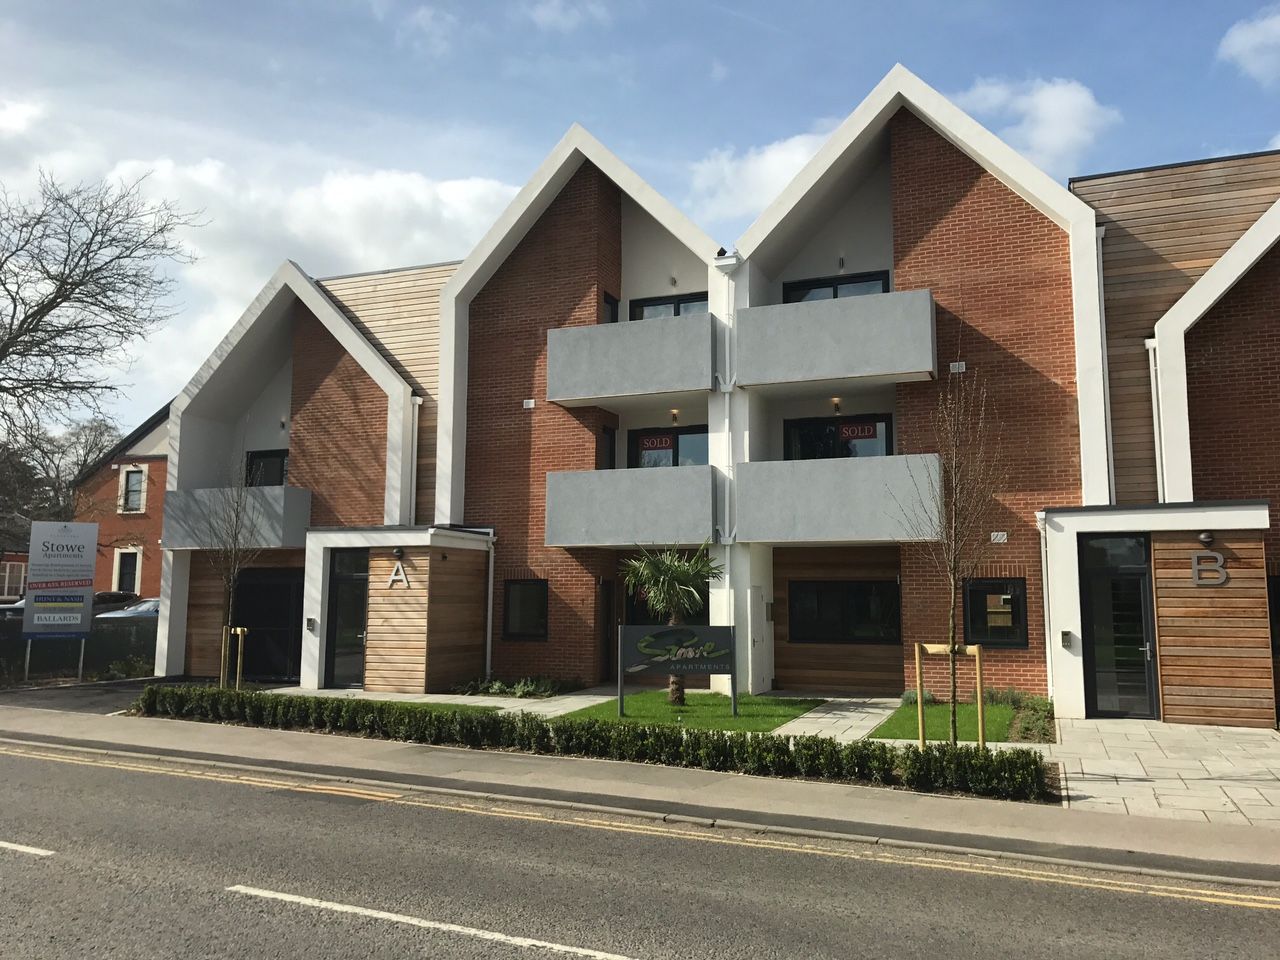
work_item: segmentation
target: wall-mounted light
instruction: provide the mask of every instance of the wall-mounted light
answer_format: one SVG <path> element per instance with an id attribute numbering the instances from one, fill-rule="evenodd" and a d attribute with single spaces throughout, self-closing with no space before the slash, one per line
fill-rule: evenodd
<path id="1" fill-rule="evenodd" d="M 837 396 L 832 398 L 833 410 L 835 415 L 839 415 L 841 412 L 841 407 L 840 400 Z"/>
<path id="2" fill-rule="evenodd" d="M 679 409 L 671 409 L 671 421 L 673 426 L 678 424 Z"/>
<path id="3" fill-rule="evenodd" d="M 838 258 L 838 269 L 843 272 L 845 263 L 844 257 L 842 256 Z"/>
<path id="4" fill-rule="evenodd" d="M 404 555 L 404 551 L 402 547 L 396 546 L 398 547 L 393 548 L 392 553 L 393 557 L 398 560 L 402 559 Z"/>
<path id="5" fill-rule="evenodd" d="M 678 280 L 676 277 L 672 276 L 670 280 L 671 285 L 673 288 L 678 286 Z"/>
<path id="6" fill-rule="evenodd" d="M 1215 538 L 1212 532 L 1204 531 L 1199 534 L 1198 539 L 1201 544 L 1207 547 L 1213 544 Z"/>

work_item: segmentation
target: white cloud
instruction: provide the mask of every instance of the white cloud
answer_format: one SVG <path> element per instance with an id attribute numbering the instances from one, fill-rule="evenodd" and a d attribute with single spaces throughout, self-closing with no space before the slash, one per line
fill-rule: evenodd
<path id="1" fill-rule="evenodd" d="M 397 35 L 399 39 L 421 52 L 437 58 L 445 56 L 450 52 L 454 40 L 458 17 L 451 13 L 428 5 L 419 5 L 410 11 L 400 23 Z"/>
<path id="2" fill-rule="evenodd" d="M 695 218 L 711 223 L 753 217 L 765 208 L 815 153 L 828 136 L 834 124 L 824 124 L 813 132 L 801 134 L 739 152 L 733 148 L 716 149 L 693 165 L 690 202 Z"/>
<path id="3" fill-rule="evenodd" d="M 1217 52 L 1218 58 L 1232 63 L 1242 72 L 1263 85 L 1270 86 L 1280 81 L 1280 7 L 1270 6 L 1258 12 L 1253 18 L 1238 21 L 1231 26 L 1221 40 Z"/>
<path id="4" fill-rule="evenodd" d="M 720 83 L 728 77 L 729 71 L 727 66 L 719 59 L 713 58 L 710 67 L 710 78 L 715 83 Z"/>
<path id="5" fill-rule="evenodd" d="M 44 112 L 42 105 L 33 101 L 9 100 L 2 100 L 0 104 L 0 136 L 13 136 L 25 133 Z"/>
<path id="6" fill-rule="evenodd" d="M 605 24 L 611 19 L 607 7 L 599 0 L 536 0 L 536 2 L 526 3 L 523 8 L 524 13 L 541 29 L 562 32 L 570 32 L 587 23 Z"/>
<path id="7" fill-rule="evenodd" d="M 1076 80 L 1057 78 L 1047 80 L 1038 79 L 1017 83 L 999 79 L 978 79 L 968 90 L 951 97 L 962 108 L 997 126 L 996 133 L 1050 174 L 1061 179 L 1077 172 L 1082 158 L 1105 131 L 1119 123 L 1123 117 L 1117 109 L 1099 103 L 1090 89 Z"/>

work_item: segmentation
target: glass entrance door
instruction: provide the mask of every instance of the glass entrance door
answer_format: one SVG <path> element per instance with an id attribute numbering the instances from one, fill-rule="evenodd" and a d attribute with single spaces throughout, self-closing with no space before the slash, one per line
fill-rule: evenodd
<path id="1" fill-rule="evenodd" d="M 363 686 L 367 619 L 368 577 L 368 550 L 334 550 L 331 555 L 328 620 L 326 651 L 326 687 L 359 687 Z"/>
<path id="2" fill-rule="evenodd" d="M 1081 572 L 1083 627 L 1087 712 L 1090 717 L 1156 718 L 1158 711 L 1150 573 L 1148 565 L 1146 538 L 1141 536 L 1082 537 L 1081 548 Z"/>

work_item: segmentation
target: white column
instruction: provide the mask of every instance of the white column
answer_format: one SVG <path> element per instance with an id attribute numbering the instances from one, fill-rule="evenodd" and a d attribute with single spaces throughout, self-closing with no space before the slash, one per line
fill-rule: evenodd
<path id="1" fill-rule="evenodd" d="M 314 537 L 308 534 L 305 555 L 303 613 L 300 673 L 300 687 L 304 689 L 320 689 L 324 679 L 327 598 L 328 586 L 329 551 Z"/>
<path id="2" fill-rule="evenodd" d="M 187 551 L 177 551 L 165 549 L 162 553 L 161 591 L 155 655 L 154 676 L 180 675 L 186 673 L 185 654 L 186 628 L 191 553 Z"/>

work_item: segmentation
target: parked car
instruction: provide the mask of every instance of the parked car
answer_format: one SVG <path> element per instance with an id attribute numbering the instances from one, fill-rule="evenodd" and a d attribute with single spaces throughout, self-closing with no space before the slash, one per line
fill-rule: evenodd
<path id="1" fill-rule="evenodd" d="M 122 591 L 104 591 L 95 593 L 93 603 L 93 612 L 95 616 L 102 613 L 122 609 L 136 602 L 141 599 L 137 593 Z"/>
<path id="2" fill-rule="evenodd" d="M 7 620 L 21 620 L 24 614 L 25 602 L 25 598 L 12 603 L 4 605 L 0 605 L 0 621 Z"/>
<path id="3" fill-rule="evenodd" d="M 122 608 L 96 614 L 94 619 L 145 619 L 158 617 L 160 600 L 156 597 L 140 600 Z"/>

